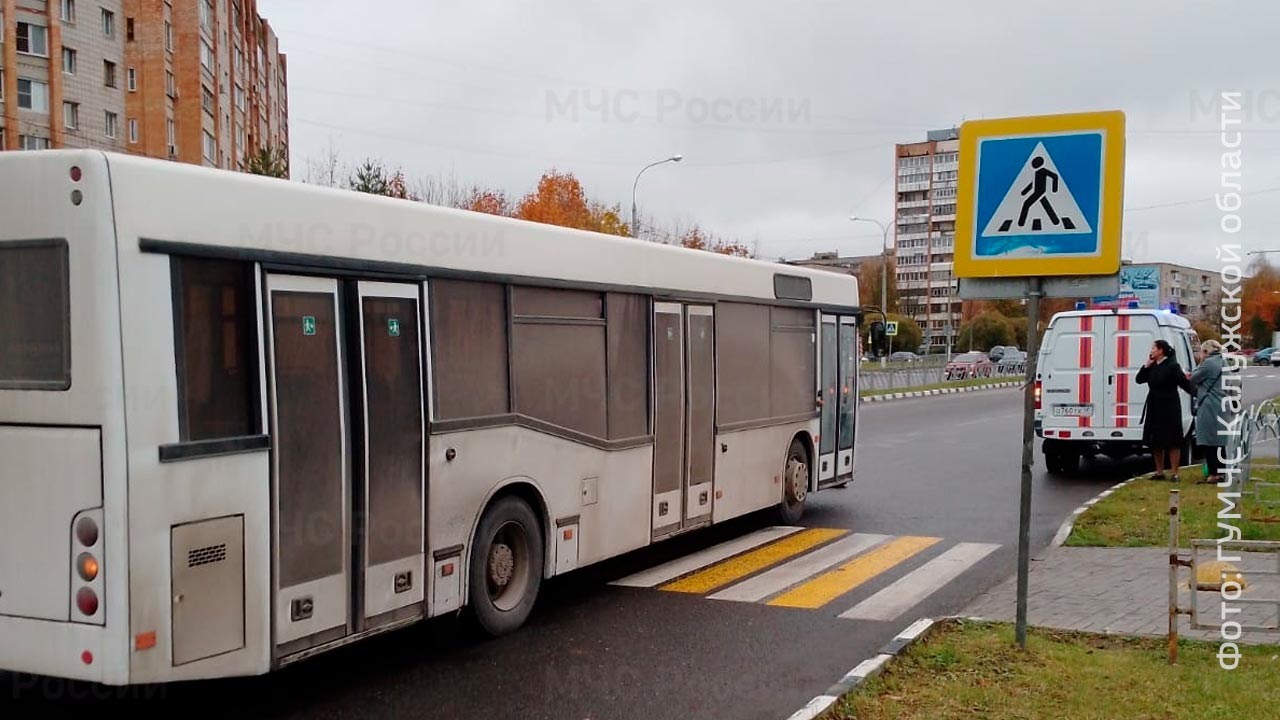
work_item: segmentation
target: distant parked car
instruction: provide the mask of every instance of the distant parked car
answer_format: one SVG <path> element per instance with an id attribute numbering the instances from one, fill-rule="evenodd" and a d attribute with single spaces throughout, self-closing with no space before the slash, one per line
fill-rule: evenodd
<path id="1" fill-rule="evenodd" d="M 948 380 L 959 380 L 990 377 L 994 371 L 994 366 L 987 354 L 979 352 L 968 352 L 955 357 L 947 364 L 944 377 Z"/>
<path id="2" fill-rule="evenodd" d="M 893 352 L 888 358 L 889 362 L 916 362 L 921 360 L 922 358 L 915 353 L 907 351 Z"/>
<path id="3" fill-rule="evenodd" d="M 1010 346 L 999 345 L 992 347 L 988 354 L 988 358 L 994 363 L 999 361 L 1004 356 L 1006 352 L 1019 350 L 1016 346 Z"/>
<path id="4" fill-rule="evenodd" d="M 996 373 L 1002 375 L 1018 375 L 1026 372 L 1027 358 L 1027 352 L 1019 350 L 1007 350 L 996 364 Z"/>
<path id="5" fill-rule="evenodd" d="M 1254 355 L 1252 360 L 1252 364 L 1257 365 L 1274 365 L 1273 355 L 1276 348 L 1272 347 L 1268 347 L 1257 351 Z"/>

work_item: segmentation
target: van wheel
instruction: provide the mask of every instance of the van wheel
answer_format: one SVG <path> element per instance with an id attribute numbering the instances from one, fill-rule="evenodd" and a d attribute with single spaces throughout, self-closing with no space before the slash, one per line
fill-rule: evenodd
<path id="1" fill-rule="evenodd" d="M 807 447 L 798 438 L 791 443 L 783 471 L 783 498 L 776 511 L 782 524 L 793 524 L 799 521 L 802 517 L 807 496 L 809 475 L 809 460 Z"/>
<path id="2" fill-rule="evenodd" d="M 513 632 L 525 622 L 532 610 L 539 590 L 545 564 L 544 540 L 539 522 L 527 503 L 514 495 L 500 500 L 489 509 L 481 520 L 471 554 L 469 578 L 469 601 L 470 613 L 481 630 L 493 637 Z"/>

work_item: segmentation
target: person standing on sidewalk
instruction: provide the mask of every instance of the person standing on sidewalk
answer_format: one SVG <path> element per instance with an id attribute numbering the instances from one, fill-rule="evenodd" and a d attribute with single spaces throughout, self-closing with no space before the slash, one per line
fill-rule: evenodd
<path id="1" fill-rule="evenodd" d="M 1199 482 L 1216 484 L 1221 481 L 1221 464 L 1219 452 L 1223 444 L 1218 430 L 1228 418 L 1222 402 L 1224 395 L 1222 384 L 1224 361 L 1221 344 L 1213 340 L 1207 340 L 1199 346 L 1202 357 L 1201 364 L 1190 376 L 1196 408 L 1195 414 L 1196 440 L 1206 459 L 1207 470 L 1206 477 Z"/>
<path id="2" fill-rule="evenodd" d="M 1192 395 L 1192 386 L 1187 374 L 1179 367 L 1173 348 L 1167 341 L 1160 339 L 1153 344 L 1148 360 L 1135 377 L 1136 383 L 1148 385 L 1149 390 L 1143 414 L 1144 432 L 1143 442 L 1152 450 L 1156 467 L 1155 479 L 1165 479 L 1166 458 L 1174 480 L 1178 478 L 1181 450 L 1185 438 L 1182 423 L 1182 410 L 1179 388 Z"/>

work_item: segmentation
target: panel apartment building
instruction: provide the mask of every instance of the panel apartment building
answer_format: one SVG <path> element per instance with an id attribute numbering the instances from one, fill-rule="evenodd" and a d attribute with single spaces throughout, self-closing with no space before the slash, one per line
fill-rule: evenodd
<path id="1" fill-rule="evenodd" d="M 954 274 L 956 191 L 958 172 L 958 129 L 929 131 L 925 141 L 897 145 L 895 154 L 896 202 L 894 233 L 897 288 L 901 313 L 917 320 L 923 331 L 925 343 L 935 350 L 946 348 L 949 333 L 954 338 L 962 319 L 962 303 L 958 295 L 958 280 Z"/>
<path id="2" fill-rule="evenodd" d="M 288 151 L 287 66 L 270 25 L 257 14 L 257 0 L 0 0 L 3 34 L 0 38 L 0 149 L 94 148 L 243 171 L 245 156 L 264 148 Z"/>

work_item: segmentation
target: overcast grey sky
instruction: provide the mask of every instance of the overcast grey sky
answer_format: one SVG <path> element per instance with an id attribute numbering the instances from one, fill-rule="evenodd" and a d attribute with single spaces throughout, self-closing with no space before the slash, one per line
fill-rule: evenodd
<path id="1" fill-rule="evenodd" d="M 461 181 L 502 188 L 518 197 L 551 167 L 577 174 L 592 197 L 629 209 L 632 181 L 641 166 L 678 152 L 686 161 L 649 170 L 640 183 L 640 212 L 661 226 L 699 224 L 717 234 L 757 244 L 761 256 L 797 258 L 828 249 L 856 255 L 879 252 L 880 236 L 869 226 L 848 222 L 851 213 L 889 220 L 893 210 L 893 146 L 967 119 L 1117 109 L 1127 113 L 1125 256 L 1138 261 L 1167 260 L 1217 268 L 1214 250 L 1224 238 L 1212 197 L 1220 188 L 1219 90 L 1244 91 L 1242 242 L 1250 249 L 1280 247 L 1270 228 L 1280 217 L 1280 76 L 1276 75 L 1280 3 L 1137 0 L 914 2 L 707 0 L 616 2 L 553 0 L 541 2 L 378 0 L 354 9 L 349 0 L 261 0 L 259 8 L 276 30 L 289 63 L 291 149 L 295 178 L 331 144 L 348 163 L 369 156 L 400 166 L 411 176 L 454 172 Z"/>

